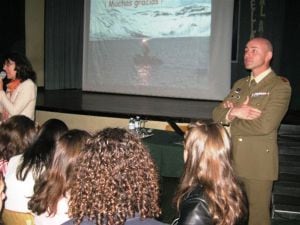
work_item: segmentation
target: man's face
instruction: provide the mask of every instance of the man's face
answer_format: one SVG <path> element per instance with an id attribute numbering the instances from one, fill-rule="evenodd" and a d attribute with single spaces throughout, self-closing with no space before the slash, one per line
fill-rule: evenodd
<path id="1" fill-rule="evenodd" d="M 9 59 L 5 61 L 3 66 L 3 70 L 6 72 L 7 76 L 7 78 L 12 80 L 16 79 L 16 75 L 17 71 L 15 69 L 16 65 L 15 62 Z"/>
<path id="2" fill-rule="evenodd" d="M 244 53 L 244 60 L 245 68 L 253 71 L 254 70 L 258 70 L 262 69 L 263 70 L 267 68 L 265 67 L 269 67 L 269 63 L 271 59 L 272 55 L 271 51 L 267 48 L 267 45 L 262 41 L 258 39 L 253 39 L 247 43 Z"/>

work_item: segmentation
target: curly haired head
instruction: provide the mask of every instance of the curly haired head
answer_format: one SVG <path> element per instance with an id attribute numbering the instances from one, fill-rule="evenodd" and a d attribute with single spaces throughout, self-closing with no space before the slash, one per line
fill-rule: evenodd
<path id="1" fill-rule="evenodd" d="M 30 146 L 33 142 L 36 134 L 36 129 L 35 124 L 32 120 L 25 116 L 21 115 L 13 116 L 6 121 L 1 124 L 0 129 L 0 159 L 8 161 L 12 156 L 23 153 L 26 148 Z"/>
<path id="2" fill-rule="evenodd" d="M 71 187 L 71 196 L 69 204 L 69 213 L 78 223 L 82 220 L 84 216 L 96 222 L 96 224 L 115 225 L 124 224 L 127 218 L 132 217 L 137 213 L 143 218 L 159 216 L 160 212 L 159 203 L 159 188 L 157 171 L 154 163 L 149 153 L 138 138 L 124 129 L 118 128 L 107 128 L 95 134 L 87 142 L 85 151 L 80 154 L 76 170 L 77 175 L 74 182 Z"/>
<path id="3" fill-rule="evenodd" d="M 209 124 L 200 122 L 191 123 L 185 136 L 184 147 L 184 160 L 185 162 L 184 171 L 175 200 L 176 200 L 178 210 L 180 205 L 186 194 L 199 185 L 203 186 L 203 189 L 208 201 L 208 207 L 215 225 L 234 224 L 245 212 L 245 201 L 244 196 L 233 170 L 231 163 L 231 144 L 230 139 L 226 131 L 222 125 L 214 123 Z"/>

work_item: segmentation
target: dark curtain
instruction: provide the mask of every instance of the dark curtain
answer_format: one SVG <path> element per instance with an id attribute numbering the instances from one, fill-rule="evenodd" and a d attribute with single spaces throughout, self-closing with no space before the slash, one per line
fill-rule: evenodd
<path id="1" fill-rule="evenodd" d="M 300 110 L 300 75 L 299 77 L 300 71 L 299 63 L 300 55 L 300 44 L 299 40 L 300 32 L 300 0 L 286 0 L 287 12 L 284 18 L 286 22 L 284 27 L 283 38 L 283 44 L 281 65 L 281 69 L 280 71 L 281 75 L 286 76 L 289 80 L 291 84 L 292 88 L 292 96 L 290 105 L 292 109 Z"/>
<path id="2" fill-rule="evenodd" d="M 0 40 L 0 65 L 2 65 L 3 55 L 10 51 L 16 51 L 25 54 L 25 1 L 21 0 L 16 0 L 12 1 L 1 1 L 1 7 L 2 9 L 0 15 L 0 25 L 1 29 Z M 2 66 L 1 69 L 2 71 Z"/>
<path id="3" fill-rule="evenodd" d="M 84 4 L 84 0 L 45 0 L 45 89 L 81 89 L 82 83 L 82 65 L 83 43 L 83 26 Z"/>

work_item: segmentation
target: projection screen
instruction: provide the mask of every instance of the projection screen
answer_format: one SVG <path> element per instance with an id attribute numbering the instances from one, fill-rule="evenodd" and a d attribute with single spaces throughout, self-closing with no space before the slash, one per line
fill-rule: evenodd
<path id="1" fill-rule="evenodd" d="M 85 0 L 85 7 L 84 47 L 83 60 L 83 90 L 107 93 L 128 94 L 137 95 L 210 100 L 221 100 L 228 92 L 230 87 L 231 47 L 234 0 L 93 0 Z"/>

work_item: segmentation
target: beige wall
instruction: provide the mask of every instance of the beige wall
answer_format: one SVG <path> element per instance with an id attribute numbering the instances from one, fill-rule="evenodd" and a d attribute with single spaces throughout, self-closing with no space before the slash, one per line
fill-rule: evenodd
<path id="1" fill-rule="evenodd" d="M 73 114 L 61 113 L 42 111 L 37 110 L 36 115 L 36 121 L 40 124 L 44 123 L 47 119 L 55 118 L 60 119 L 66 123 L 70 129 L 83 129 L 91 132 L 102 129 L 106 127 L 122 127 L 127 128 L 128 124 L 128 119 L 105 117 L 94 116 L 82 115 Z M 167 122 L 155 121 L 146 121 L 146 127 L 148 128 L 166 130 Z M 179 123 L 178 125 L 186 126 L 186 123 Z"/>
<path id="2" fill-rule="evenodd" d="M 25 0 L 25 14 L 26 44 L 26 54 L 33 66 L 33 67 L 37 74 L 37 86 L 44 86 L 44 0 Z"/>

